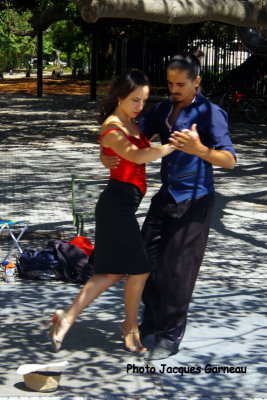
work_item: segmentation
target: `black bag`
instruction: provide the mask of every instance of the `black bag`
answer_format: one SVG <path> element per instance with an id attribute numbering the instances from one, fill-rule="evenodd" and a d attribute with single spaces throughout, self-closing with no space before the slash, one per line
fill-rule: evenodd
<path id="1" fill-rule="evenodd" d="M 48 242 L 47 246 L 55 257 L 57 259 L 58 259 L 64 271 L 67 280 L 77 283 L 84 283 L 94 274 L 93 263 L 93 255 L 89 256 L 77 246 L 68 242 L 64 240 L 54 240 Z"/>
<path id="2" fill-rule="evenodd" d="M 63 268 L 59 261 L 49 249 L 43 250 L 24 250 L 21 255 L 17 258 L 16 263 L 18 274 L 20 278 L 38 280 L 64 280 L 66 279 Z"/>

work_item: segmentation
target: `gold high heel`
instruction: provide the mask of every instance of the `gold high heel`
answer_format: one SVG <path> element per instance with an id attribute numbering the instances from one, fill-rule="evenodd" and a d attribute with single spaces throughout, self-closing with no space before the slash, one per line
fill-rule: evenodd
<path id="1" fill-rule="evenodd" d="M 139 340 L 139 330 L 126 330 L 124 326 L 124 322 L 123 321 L 120 328 L 121 332 L 121 335 L 124 340 L 126 349 L 130 351 L 131 352 L 138 352 L 138 353 L 142 352 L 146 352 L 148 349 L 141 344 L 137 344 L 129 346 L 126 346 L 126 336 L 129 334 L 133 335 L 134 341 L 135 342 L 137 342 L 137 338 L 134 336 L 138 334 L 138 342 Z"/>
<path id="2" fill-rule="evenodd" d="M 59 351 L 62 345 L 62 340 L 59 340 L 57 337 L 57 332 L 59 327 L 62 320 L 65 316 L 65 311 L 63 310 L 56 310 L 53 315 L 52 319 L 47 324 L 52 323 L 52 325 L 49 332 L 49 336 L 51 340 L 53 347 L 54 351 L 57 352 Z"/>

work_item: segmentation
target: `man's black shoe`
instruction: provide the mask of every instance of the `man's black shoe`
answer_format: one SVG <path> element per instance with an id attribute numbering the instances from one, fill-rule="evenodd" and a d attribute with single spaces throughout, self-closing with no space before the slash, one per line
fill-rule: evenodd
<path id="1" fill-rule="evenodd" d="M 167 358 L 175 354 L 177 354 L 178 350 L 178 348 L 175 352 L 171 350 L 166 348 L 159 345 L 155 345 L 155 346 L 146 352 L 144 358 L 147 360 L 158 360 Z"/>

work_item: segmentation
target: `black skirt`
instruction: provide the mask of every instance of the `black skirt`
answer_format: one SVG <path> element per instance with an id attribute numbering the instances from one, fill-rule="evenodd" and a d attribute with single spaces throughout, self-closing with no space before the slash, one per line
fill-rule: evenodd
<path id="1" fill-rule="evenodd" d="M 108 273 L 109 274 L 141 274 L 150 272 L 150 265 L 143 242 L 138 222 L 135 215 L 143 196 L 137 186 L 115 180 L 110 180 L 104 191 L 102 192 L 96 205 L 95 216 L 96 225 L 95 238 L 94 263 L 95 273 L 100 274 Z"/>

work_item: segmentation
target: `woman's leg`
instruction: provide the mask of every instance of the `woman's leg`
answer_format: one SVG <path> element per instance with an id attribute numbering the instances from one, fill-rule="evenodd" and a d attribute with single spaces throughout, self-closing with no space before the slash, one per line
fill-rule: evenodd
<path id="1" fill-rule="evenodd" d="M 128 276 L 125 283 L 124 299 L 125 309 L 125 320 L 122 326 L 122 329 L 125 340 L 125 345 L 128 349 L 133 351 L 137 350 L 142 347 L 140 340 L 138 329 L 138 311 L 141 300 L 142 293 L 147 279 L 150 274 L 146 273 L 145 274 L 131 275 Z"/>
<path id="2" fill-rule="evenodd" d="M 83 287 L 71 305 L 66 311 L 63 318 L 58 324 L 56 331 L 54 333 L 55 341 L 62 342 L 67 332 L 76 319 L 82 311 L 85 308 L 97 297 L 111 286 L 121 279 L 122 279 L 124 275 L 110 274 L 96 274 L 92 277 L 91 277 Z"/>

